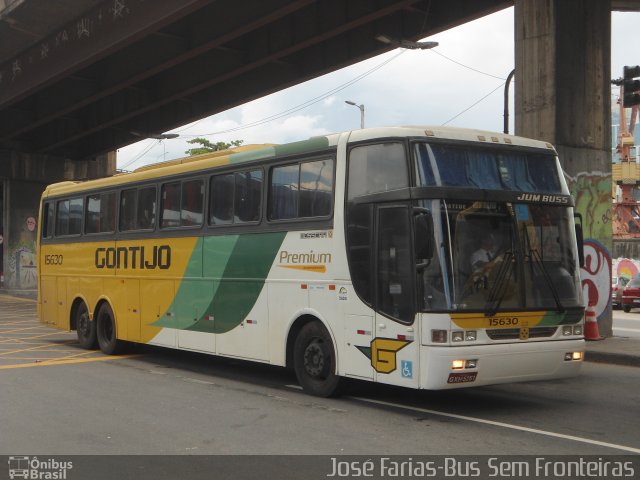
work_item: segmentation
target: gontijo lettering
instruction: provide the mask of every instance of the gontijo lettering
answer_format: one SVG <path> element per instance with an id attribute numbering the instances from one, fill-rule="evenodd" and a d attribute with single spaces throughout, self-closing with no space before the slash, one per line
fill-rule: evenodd
<path id="1" fill-rule="evenodd" d="M 95 267 L 100 269 L 104 268 L 111 269 L 118 268 L 129 269 L 169 269 L 171 265 L 171 247 L 167 245 L 155 246 L 151 249 L 140 246 L 97 248 L 95 252 Z"/>

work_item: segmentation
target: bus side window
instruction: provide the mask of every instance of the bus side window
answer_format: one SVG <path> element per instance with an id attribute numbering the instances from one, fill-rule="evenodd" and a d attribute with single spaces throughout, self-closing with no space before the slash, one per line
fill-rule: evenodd
<path id="1" fill-rule="evenodd" d="M 119 231 L 127 231 L 135 229 L 135 211 L 136 205 L 137 189 L 130 189 L 128 190 L 123 190 L 121 193 L 120 205 L 119 226 Z"/>
<path id="2" fill-rule="evenodd" d="M 160 222 L 161 228 L 168 228 L 180 226 L 180 194 L 181 186 L 180 182 L 171 182 L 173 183 L 163 184 L 161 192 L 161 207 Z"/>
<path id="3" fill-rule="evenodd" d="M 257 222 L 260 218 L 260 213 L 262 185 L 263 175 L 261 169 L 247 172 L 237 172 L 235 175 L 235 209 L 234 214 L 235 216 L 234 223 Z"/>
<path id="4" fill-rule="evenodd" d="M 228 225 L 233 223 L 234 179 L 233 174 L 226 174 L 212 177 L 210 183 L 209 225 Z"/>
<path id="5" fill-rule="evenodd" d="M 298 202 L 299 198 L 298 194 L 299 182 L 299 164 L 295 164 L 272 168 L 269 200 L 270 204 L 270 219 L 275 220 L 296 218 L 298 215 Z"/>
<path id="6" fill-rule="evenodd" d="M 54 218 L 54 211 L 53 204 L 49 202 L 46 202 L 43 207 L 43 222 L 41 234 L 43 238 L 50 238 L 53 236 Z"/>
<path id="7" fill-rule="evenodd" d="M 354 147 L 350 152 L 349 161 L 348 200 L 359 196 L 390 191 L 408 187 L 408 173 L 404 148 L 401 143 L 387 143 Z"/>
<path id="8" fill-rule="evenodd" d="M 333 183 L 333 160 L 321 160 L 323 161 L 308 162 L 301 164 L 299 200 L 300 204 L 299 213 L 299 217 L 312 217 L 327 216 L 331 214 Z"/>
<path id="9" fill-rule="evenodd" d="M 138 195 L 137 218 L 137 228 L 142 229 L 153 229 L 155 224 L 156 202 L 156 187 L 144 187 L 139 190 Z"/>
<path id="10" fill-rule="evenodd" d="M 203 213 L 204 189 L 203 181 L 198 179 L 199 180 L 191 180 L 183 182 L 182 187 L 182 192 L 180 218 L 180 222 L 182 226 L 198 226 L 202 225 Z"/>

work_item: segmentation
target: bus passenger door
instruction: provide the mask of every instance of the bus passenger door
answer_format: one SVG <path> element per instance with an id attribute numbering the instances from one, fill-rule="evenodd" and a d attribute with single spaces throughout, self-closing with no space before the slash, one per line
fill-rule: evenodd
<path id="1" fill-rule="evenodd" d="M 419 342 L 415 330 L 415 281 L 416 273 L 412 250 L 412 210 L 408 204 L 383 205 L 376 206 L 375 239 L 375 289 L 376 317 L 375 327 L 376 337 L 372 345 L 372 363 L 377 373 L 377 380 L 383 383 L 412 387 L 418 387 L 418 348 Z"/>

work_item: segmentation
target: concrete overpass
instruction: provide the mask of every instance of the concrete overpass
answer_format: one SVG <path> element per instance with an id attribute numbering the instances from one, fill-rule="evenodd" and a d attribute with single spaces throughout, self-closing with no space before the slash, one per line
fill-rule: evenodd
<path id="1" fill-rule="evenodd" d="M 381 53 L 391 48 L 374 39 L 380 32 L 396 38 L 417 39 L 512 5 L 509 0 L 462 0 L 454 10 L 448 1 L 410 0 L 250 0 L 238 1 L 182 0 L 119 0 L 95 1 L 62 0 L 54 2 L 38 0 L 12 0 L 0 14 L 0 148 L 82 160 L 139 140 L 139 135 L 164 131 Z"/>
<path id="2" fill-rule="evenodd" d="M 147 135 L 164 131 L 384 52 L 390 47 L 374 39 L 380 34 L 414 41 L 515 4 L 516 84 L 515 113 L 516 134 L 549 140 L 557 146 L 584 217 L 593 268 L 584 272 L 591 302 L 596 302 L 605 333 L 610 327 L 609 276 L 611 233 L 605 220 L 610 212 L 610 14 L 611 10 L 640 10 L 640 0 L 351 0 L 153 0 L 0 0 L 0 178 L 5 178 L 0 198 L 4 200 L 4 269 L 8 286 L 25 287 L 19 265 L 36 261 L 29 249 L 36 239 L 28 226 L 37 213 L 37 197 L 44 184 L 64 178 L 88 178 L 113 173 L 116 160 L 107 153 Z"/>

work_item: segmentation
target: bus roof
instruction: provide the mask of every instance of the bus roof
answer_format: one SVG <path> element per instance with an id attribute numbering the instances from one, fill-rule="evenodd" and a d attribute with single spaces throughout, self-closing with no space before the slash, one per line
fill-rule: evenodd
<path id="1" fill-rule="evenodd" d="M 110 177 L 84 181 L 65 181 L 49 185 L 43 193 L 44 197 L 122 185 L 162 177 L 204 170 L 234 164 L 283 156 L 310 153 L 324 150 L 336 146 L 341 135 L 347 135 L 350 142 L 356 142 L 387 138 L 432 138 L 508 146 L 515 146 L 544 149 L 556 153 L 551 144 L 536 140 L 501 133 L 464 128 L 437 126 L 403 126 L 399 127 L 383 127 L 362 129 L 310 138 L 306 140 L 279 145 L 267 144 L 241 146 L 231 149 L 171 160 L 141 167 L 130 173 L 120 173 Z"/>

